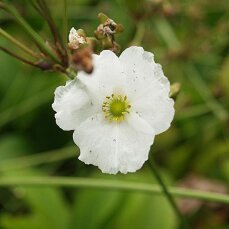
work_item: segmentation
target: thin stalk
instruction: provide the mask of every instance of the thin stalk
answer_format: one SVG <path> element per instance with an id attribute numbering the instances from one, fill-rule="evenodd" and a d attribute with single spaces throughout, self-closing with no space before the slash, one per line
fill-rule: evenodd
<path id="1" fill-rule="evenodd" d="M 8 123 L 29 112 L 50 101 L 52 96 L 53 88 L 49 88 L 49 89 L 44 90 L 38 94 L 34 94 L 34 95 L 17 104 L 12 106 L 5 110 L 1 112 L 0 113 L 0 127 L 1 127 Z"/>
<path id="2" fill-rule="evenodd" d="M 143 37 L 144 39 L 145 29 L 145 22 L 143 21 L 141 21 L 137 24 L 135 36 L 134 37 L 132 41 L 131 40 L 131 45 L 139 45 L 139 47 L 142 43 Z"/>
<path id="3" fill-rule="evenodd" d="M 39 11 L 44 18 L 47 22 L 54 38 L 55 43 L 57 43 L 61 45 L 62 45 L 62 42 L 60 38 L 59 33 L 57 29 L 51 14 L 49 8 L 47 6 L 45 1 L 43 0 L 36 0 L 38 9 L 40 9 L 40 11 Z"/>
<path id="4" fill-rule="evenodd" d="M 68 78 L 72 80 L 77 76 L 77 72 L 76 72 L 72 69 L 70 67 L 68 68 L 67 68 L 65 73 Z"/>
<path id="5" fill-rule="evenodd" d="M 16 39 L 1 28 L 0 29 L 0 35 L 1 35 L 14 44 L 18 47 L 20 48 L 28 54 L 36 58 L 39 58 L 39 54 L 35 53 L 30 49 Z"/>
<path id="6" fill-rule="evenodd" d="M 0 164 L 0 171 L 6 172 L 5 171 L 21 169 L 27 168 L 33 166 L 55 162 L 75 157 L 79 154 L 79 150 L 80 149 L 75 146 L 70 146 L 72 147 L 68 147 L 61 149 L 54 150 L 37 154 L 29 155 L 11 159 L 1 161 Z"/>
<path id="7" fill-rule="evenodd" d="M 178 114 L 176 116 L 176 120 L 182 120 L 192 118 L 198 117 L 202 115 L 209 114 L 207 113 L 211 112 L 211 109 L 204 103 L 205 104 L 195 105 L 190 107 L 177 111 Z"/>
<path id="8" fill-rule="evenodd" d="M 17 55 L 11 51 L 4 47 L 0 46 L 0 50 L 1 50 L 11 56 L 26 64 L 30 65 L 34 67 L 38 67 L 39 69 L 39 66 L 38 66 L 34 63 L 23 58 Z"/>
<path id="9" fill-rule="evenodd" d="M 63 40 L 65 45 L 67 44 L 67 40 L 68 28 L 68 4 L 67 0 L 63 0 L 63 9 L 64 7 L 63 14 Z"/>
<path id="10" fill-rule="evenodd" d="M 62 38 L 61 38 L 58 30 L 52 16 L 50 11 L 47 5 L 45 0 L 36 0 L 37 6 L 39 10 L 40 8 L 41 15 L 47 22 L 52 33 L 55 43 L 56 50 L 58 55 L 61 59 L 62 64 L 66 67 L 68 66 L 68 56 L 67 52 L 66 47 L 63 43 Z"/>
<path id="11" fill-rule="evenodd" d="M 170 204 L 177 216 L 179 218 L 181 222 L 183 227 L 181 228 L 186 228 L 184 227 L 188 225 L 187 224 L 183 216 L 177 206 L 176 203 L 164 182 L 158 170 L 156 165 L 153 160 L 149 160 L 150 168 L 154 174 L 154 175 L 160 186 L 162 191 Z"/>
<path id="12" fill-rule="evenodd" d="M 22 186 L 35 187 L 33 186 L 42 187 L 57 187 L 80 188 L 87 188 L 113 190 L 128 191 L 132 191 L 153 194 L 163 195 L 164 193 L 162 189 L 159 185 L 143 183 L 134 182 L 103 179 L 91 178 L 78 178 L 56 177 L 4 177 L 0 179 L 0 187 L 9 187 Z M 229 204 L 229 195 L 224 194 L 209 192 L 187 189 L 182 188 L 168 187 L 169 193 L 175 197 L 185 198 L 189 198 L 212 202 L 217 202 L 227 204 Z"/>
<path id="13" fill-rule="evenodd" d="M 30 0 L 29 2 L 40 15 L 44 16 L 43 12 L 42 11 L 37 4 L 36 0 Z"/>
<path id="14" fill-rule="evenodd" d="M 3 2 L 0 6 L 13 16 L 16 20 L 34 40 L 37 43 L 44 53 L 45 53 L 55 62 L 61 64 L 60 60 L 57 57 L 52 51 L 46 44 L 44 41 L 37 32 L 35 32 L 31 26 L 24 20 L 14 7 L 9 4 L 4 3 L 3 5 Z"/>

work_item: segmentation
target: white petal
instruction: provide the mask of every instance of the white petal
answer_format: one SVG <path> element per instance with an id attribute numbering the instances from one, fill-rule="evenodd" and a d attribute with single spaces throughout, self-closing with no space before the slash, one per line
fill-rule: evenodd
<path id="1" fill-rule="evenodd" d="M 163 96 L 155 96 L 155 97 L 148 95 L 148 98 L 146 95 L 145 100 L 144 100 L 136 102 L 133 106 L 134 112 L 138 114 L 141 118 L 145 120 L 152 126 L 154 130 L 156 135 L 161 133 L 165 131 L 169 128 L 174 116 L 175 111 L 174 108 L 174 102 L 173 100 Z"/>
<path id="2" fill-rule="evenodd" d="M 104 100 L 106 96 L 109 96 L 114 93 L 120 93 L 124 94 L 126 92 L 122 91 L 125 89 L 126 77 L 123 72 L 123 70 L 118 57 L 112 52 L 107 50 L 103 50 L 99 55 L 93 55 L 94 68 L 93 73 L 89 75 L 83 72 L 79 72 L 78 77 L 86 86 L 88 92 L 94 100 L 95 100 L 101 105 Z"/>
<path id="3" fill-rule="evenodd" d="M 129 99 L 132 107 L 132 110 L 151 125 L 155 131 L 155 134 L 158 134 L 168 129 L 172 120 L 174 116 L 174 107 L 173 109 L 174 101 L 169 98 L 170 84 L 168 80 L 164 75 L 162 70 L 161 65 L 155 63 L 153 59 L 153 54 L 149 52 L 144 51 L 144 49 L 140 47 L 130 47 L 123 52 L 120 57 L 120 60 L 124 67 L 124 71 L 127 75 Z"/>
<path id="4" fill-rule="evenodd" d="M 69 40 L 70 44 L 72 42 L 74 42 L 76 36 L 78 35 L 76 29 L 73 27 L 72 27 L 69 34 Z"/>
<path id="5" fill-rule="evenodd" d="M 127 122 L 123 122 L 118 124 L 113 122 L 108 122 L 104 118 L 102 114 L 100 114 L 87 119 L 80 127 L 75 130 L 73 138 L 75 142 L 79 147 L 81 151 L 79 159 L 87 164 L 92 164 L 99 167 L 102 171 L 106 173 L 115 174 L 120 171 L 121 173 L 134 172 L 142 167 L 143 163 L 148 159 L 148 155 L 150 147 L 153 142 L 154 138 L 154 133 L 148 134 L 138 131 L 131 127 Z"/>
<path id="6" fill-rule="evenodd" d="M 151 125 L 146 121 L 140 117 L 138 113 L 134 112 L 131 112 L 129 116 L 127 117 L 127 121 L 130 125 L 131 126 L 137 131 L 147 134 L 151 134 L 155 132 Z"/>
<path id="7" fill-rule="evenodd" d="M 168 94 L 170 89 L 170 85 L 168 79 L 164 75 L 160 65 L 154 62 L 153 53 L 147 52 L 141 47 L 131 46 L 133 47 L 128 48 L 121 54 L 119 58 L 124 68 L 124 71 L 127 76 L 128 85 L 128 92 L 132 97 L 132 99 L 140 98 L 144 93 L 145 89 L 149 87 L 152 87 L 154 91 L 163 90 Z"/>
<path id="8" fill-rule="evenodd" d="M 56 121 L 58 126 L 64 130 L 74 130 L 83 121 L 91 115 L 93 114 L 93 106 L 89 97 L 83 88 L 83 87 L 80 82 L 76 79 L 72 81 L 68 81 L 65 86 L 62 86 L 58 87 L 55 91 L 55 95 L 54 102 L 52 105 L 53 109 L 57 112 L 55 115 Z"/>

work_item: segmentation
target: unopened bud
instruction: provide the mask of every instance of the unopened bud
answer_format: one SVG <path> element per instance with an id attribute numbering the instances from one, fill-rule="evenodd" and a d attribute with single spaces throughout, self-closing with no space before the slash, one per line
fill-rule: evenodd
<path id="1" fill-rule="evenodd" d="M 174 99 L 176 99 L 176 98 L 180 91 L 180 87 L 181 87 L 180 83 L 173 83 L 170 87 L 170 91 L 169 96 Z"/>
<path id="2" fill-rule="evenodd" d="M 75 28 L 71 28 L 69 35 L 69 41 L 68 45 L 70 49 L 78 49 L 80 46 L 81 45 L 86 43 L 86 39 L 84 31 L 82 29 L 76 30 Z"/>
<path id="3" fill-rule="evenodd" d="M 122 24 L 117 24 L 116 28 L 115 32 L 116 30 L 116 33 L 120 33 L 124 31 L 124 28 Z"/>
<path id="4" fill-rule="evenodd" d="M 103 13 L 99 13 L 98 16 L 98 18 L 101 24 L 103 24 L 109 19 L 108 16 Z"/>
<path id="5" fill-rule="evenodd" d="M 106 16 L 105 14 L 101 13 L 98 16 L 98 17 L 100 21 L 100 25 L 98 26 L 96 32 L 95 30 L 95 35 L 97 39 L 102 39 L 108 36 L 112 36 L 113 34 L 122 32 L 124 30 L 122 25 L 120 24 L 118 24 L 111 19 Z"/>

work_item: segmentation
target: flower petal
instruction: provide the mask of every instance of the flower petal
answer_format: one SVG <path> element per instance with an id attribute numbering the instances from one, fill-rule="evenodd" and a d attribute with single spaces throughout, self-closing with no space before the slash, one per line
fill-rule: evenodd
<path id="1" fill-rule="evenodd" d="M 147 87 L 153 87 L 153 91 L 164 90 L 168 94 L 170 89 L 170 85 L 168 79 L 164 75 L 162 70 L 161 65 L 155 63 L 153 53 L 147 52 L 141 47 L 132 46 L 123 51 L 119 58 L 123 66 L 125 74 L 127 75 L 128 86 L 129 92 L 132 95 L 133 99 L 140 98 L 144 92 Z"/>
<path id="2" fill-rule="evenodd" d="M 120 56 L 120 60 L 124 67 L 124 71 L 127 76 L 129 97 L 132 108 L 132 110 L 151 125 L 155 131 L 155 134 L 158 134 L 168 129 L 172 120 L 174 116 L 174 107 L 173 109 L 174 101 L 169 98 L 170 84 L 168 80 L 164 75 L 162 70 L 161 65 L 155 63 L 153 59 L 153 54 L 149 52 L 144 51 L 143 47 L 130 47 L 125 50 Z"/>
<path id="3" fill-rule="evenodd" d="M 126 122 L 118 123 L 107 122 L 102 115 L 96 115 L 87 119 L 74 133 L 73 138 L 75 142 L 79 147 L 81 151 L 79 159 L 87 164 L 92 164 L 97 166 L 105 173 L 115 174 L 119 171 L 123 173 L 134 172 L 142 167 L 143 163 L 148 159 L 148 155 L 150 147 L 153 142 L 154 138 L 154 133 L 148 134 L 138 131 L 133 128 Z"/>
<path id="4" fill-rule="evenodd" d="M 79 72 L 78 77 L 81 81 L 81 82 L 85 84 L 88 92 L 95 101 L 101 105 L 106 96 L 109 96 L 114 93 L 124 93 L 122 90 L 126 82 L 126 77 L 123 72 L 123 70 L 118 57 L 112 52 L 107 50 L 103 50 L 99 55 L 93 55 L 94 68 L 93 73 L 89 75 L 83 72 Z"/>
<path id="5" fill-rule="evenodd" d="M 174 116 L 175 111 L 174 108 L 174 102 L 172 99 L 161 96 L 155 96 L 155 98 L 154 99 L 152 95 L 148 97 L 146 96 L 144 101 L 139 102 L 141 101 L 136 102 L 133 106 L 134 112 L 138 114 L 141 118 L 148 122 L 153 128 L 155 132 L 156 135 L 161 133 L 165 131 L 169 128 Z"/>
<path id="6" fill-rule="evenodd" d="M 131 126 L 137 131 L 147 134 L 151 134 L 153 133 L 154 135 L 154 130 L 150 124 L 139 116 L 139 114 L 135 112 L 131 112 L 129 116 L 127 117 L 127 121 L 130 125 Z"/>
<path id="7" fill-rule="evenodd" d="M 93 106 L 91 102 L 89 97 L 83 88 L 83 87 L 80 82 L 76 79 L 75 80 L 69 81 L 67 82 L 65 86 L 62 86 L 58 87 L 55 91 L 55 95 L 54 102 L 52 105 L 53 109 L 57 112 L 55 115 L 56 121 L 58 126 L 64 130 L 74 130 L 83 121 L 90 116 L 93 112 Z"/>

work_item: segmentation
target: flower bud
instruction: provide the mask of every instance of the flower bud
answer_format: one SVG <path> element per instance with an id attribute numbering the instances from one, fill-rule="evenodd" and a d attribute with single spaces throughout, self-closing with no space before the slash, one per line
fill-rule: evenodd
<path id="1" fill-rule="evenodd" d="M 69 41 L 68 45 L 70 49 L 78 49 L 80 46 L 81 45 L 86 43 L 86 37 L 84 31 L 82 29 L 76 30 L 75 28 L 71 28 L 69 35 Z"/>
<path id="2" fill-rule="evenodd" d="M 180 87 L 181 87 L 180 83 L 173 83 L 170 87 L 170 91 L 169 96 L 174 99 L 176 99 L 176 98 L 180 91 Z"/>
<path id="3" fill-rule="evenodd" d="M 102 13 L 99 13 L 98 16 L 98 18 L 101 24 L 103 24 L 109 19 L 108 16 Z"/>
<path id="4" fill-rule="evenodd" d="M 113 34 L 123 32 L 124 29 L 122 25 L 120 24 L 118 24 L 111 19 L 106 16 L 105 14 L 101 13 L 98 15 L 99 21 L 100 19 L 100 24 L 95 32 L 95 34 L 96 38 L 100 40 L 108 36 L 112 36 Z"/>

